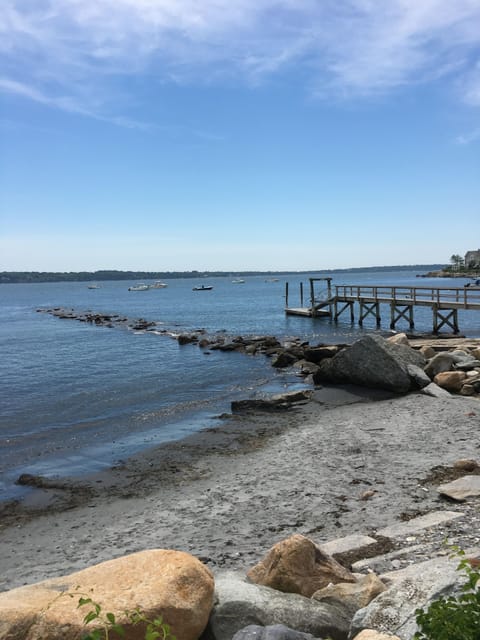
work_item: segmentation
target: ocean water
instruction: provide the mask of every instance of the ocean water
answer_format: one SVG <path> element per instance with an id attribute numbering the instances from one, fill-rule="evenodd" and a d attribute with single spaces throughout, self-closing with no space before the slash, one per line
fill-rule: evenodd
<path id="1" fill-rule="evenodd" d="M 80 474 L 110 466 L 142 449 L 180 438 L 216 423 L 218 414 L 229 410 L 232 399 L 256 396 L 301 386 L 303 382 L 291 371 L 275 371 L 267 357 L 215 351 L 205 352 L 196 345 L 182 345 L 166 335 L 95 326 L 36 312 L 40 308 L 63 307 L 157 321 L 158 328 L 180 333 L 200 329 L 232 335 L 274 335 L 280 338 L 299 337 L 312 343 L 352 342 L 365 332 L 376 331 L 373 319 L 366 320 L 363 330 L 346 320 L 335 324 L 329 320 L 285 316 L 285 282 L 289 281 L 289 306 L 300 306 L 299 285 L 304 281 L 305 303 L 308 297 L 308 275 L 291 274 L 271 283 L 265 276 L 246 277 L 244 284 L 232 284 L 232 277 L 166 280 L 168 288 L 137 292 L 127 291 L 134 282 L 98 282 L 99 289 L 88 289 L 86 283 L 0 284 L 0 500 L 20 497 L 26 490 L 14 484 L 21 472 L 50 476 Z M 332 273 L 333 285 L 360 284 L 462 287 L 469 280 L 417 279 L 417 271 L 380 272 Z M 460 312 L 459 319 L 462 334 L 480 338 L 480 313 Z M 431 331 L 431 309 L 415 308 L 416 331 Z M 194 292 L 191 288 L 202 283 L 214 286 L 212 291 Z"/>

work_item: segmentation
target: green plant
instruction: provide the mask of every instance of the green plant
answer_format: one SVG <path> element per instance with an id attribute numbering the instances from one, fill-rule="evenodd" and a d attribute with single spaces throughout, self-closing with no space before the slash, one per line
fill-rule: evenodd
<path id="1" fill-rule="evenodd" d="M 114 614 L 110 612 L 103 613 L 101 606 L 90 598 L 81 596 L 79 600 L 78 607 L 90 605 L 90 609 L 84 617 L 83 621 L 87 625 L 94 622 L 101 625 L 84 636 L 82 640 L 109 640 L 113 635 L 122 638 L 126 637 L 126 631 L 122 624 L 118 623 Z M 125 611 L 124 613 L 129 623 L 134 626 L 139 625 L 145 625 L 145 631 L 144 640 L 176 640 L 175 636 L 171 634 L 169 625 L 164 622 L 161 616 L 157 617 L 152 620 L 148 619 L 138 608 L 132 611 Z"/>
<path id="2" fill-rule="evenodd" d="M 464 573 L 466 580 L 462 586 L 460 594 L 446 597 L 442 597 L 431 603 L 427 609 L 417 609 L 415 613 L 419 629 L 414 636 L 414 640 L 480 640 L 480 570 L 478 566 L 474 566 L 465 556 L 465 552 L 457 547 L 453 547 L 455 555 L 461 558 L 457 570 Z"/>

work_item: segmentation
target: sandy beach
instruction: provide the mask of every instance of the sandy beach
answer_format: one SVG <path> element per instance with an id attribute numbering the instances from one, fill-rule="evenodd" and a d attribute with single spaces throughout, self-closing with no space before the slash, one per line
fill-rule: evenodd
<path id="1" fill-rule="evenodd" d="M 217 427 L 135 457 L 120 466 L 82 480 L 57 479 L 52 487 L 35 489 L 23 504 L 4 506 L 0 523 L 0 591 L 78 570 L 95 563 L 147 548 L 171 548 L 191 552 L 214 569 L 227 567 L 246 568 L 255 563 L 272 544 L 297 532 L 308 536 L 319 543 L 351 533 L 369 533 L 400 520 L 440 508 L 452 508 L 435 490 L 435 477 L 449 477 L 449 468 L 458 458 L 480 458 L 480 405 L 478 400 L 459 396 L 439 400 L 416 392 L 401 397 L 355 388 L 315 389 L 310 400 L 285 411 L 259 412 L 219 417 Z"/>

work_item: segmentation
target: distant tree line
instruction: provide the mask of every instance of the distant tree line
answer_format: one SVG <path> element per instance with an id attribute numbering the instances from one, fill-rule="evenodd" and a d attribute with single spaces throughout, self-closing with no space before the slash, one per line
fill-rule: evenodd
<path id="1" fill-rule="evenodd" d="M 377 271 L 424 270 L 441 269 L 444 265 L 409 265 L 336 269 L 312 271 L 204 271 L 165 271 L 159 272 L 137 271 L 105 270 L 74 272 L 47 272 L 29 271 L 21 272 L 17 271 L 13 272 L 4 271 L 0 273 L 0 283 L 37 283 L 60 282 L 84 282 L 138 280 L 210 277 L 267 276 L 277 276 L 310 274 L 308 275 L 338 273 L 353 273 L 361 271 Z"/>

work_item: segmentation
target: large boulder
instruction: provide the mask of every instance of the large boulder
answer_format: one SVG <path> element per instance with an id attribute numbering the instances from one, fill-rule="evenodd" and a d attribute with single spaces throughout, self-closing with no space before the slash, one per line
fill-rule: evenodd
<path id="1" fill-rule="evenodd" d="M 330 359 L 325 359 L 321 361 L 318 372 L 314 374 L 313 379 L 316 384 L 325 382 L 336 383 L 347 383 L 360 385 L 373 388 L 380 388 L 400 393 L 406 393 L 411 389 L 413 384 L 408 369 L 409 364 L 422 368 L 425 366 L 425 359 L 422 354 L 405 345 L 391 343 L 377 335 L 369 335 L 362 338 Z"/>
<path id="2" fill-rule="evenodd" d="M 315 601 L 297 594 L 285 593 L 263 586 L 250 583 L 239 572 L 225 571 L 215 575 L 216 601 L 210 619 L 208 633 L 216 640 L 231 640 L 235 633 L 250 625 L 267 626 L 281 624 L 291 629 L 310 634 L 317 638 L 330 638 L 334 640 L 347 640 L 351 617 L 346 609 Z"/>
<path id="3" fill-rule="evenodd" d="M 186 553 L 168 550 L 147 550 L 96 565 L 72 574 L 11 590 L 0 594 L 0 638 L 11 640 L 80 640 L 86 632 L 95 628 L 95 621 L 85 627 L 83 619 L 92 607 L 78 607 L 80 597 L 90 598 L 101 607 L 103 614 L 112 613 L 119 624 L 124 626 L 126 640 L 139 640 L 145 637 L 145 625 L 134 626 L 125 612 L 139 609 L 150 621 L 161 615 L 176 637 L 183 640 L 198 640 L 207 624 L 213 604 L 214 582 L 211 572 L 197 559 Z"/>
<path id="4" fill-rule="evenodd" d="M 299 534 L 296 534 L 274 545 L 260 562 L 247 572 L 248 577 L 252 582 L 270 587 L 288 593 L 297 593 L 310 598 L 315 592 L 331 583 L 348 582 L 355 583 L 356 579 L 353 574 L 320 549 L 313 541 Z"/>

